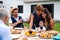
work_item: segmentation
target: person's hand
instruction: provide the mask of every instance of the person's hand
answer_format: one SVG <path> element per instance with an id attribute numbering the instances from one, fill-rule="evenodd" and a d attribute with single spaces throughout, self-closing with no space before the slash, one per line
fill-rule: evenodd
<path id="1" fill-rule="evenodd" d="M 22 19 L 21 19 L 16 22 L 18 23 L 22 23 Z"/>
<path id="2" fill-rule="evenodd" d="M 29 30 L 32 30 L 32 28 L 29 28 Z"/>

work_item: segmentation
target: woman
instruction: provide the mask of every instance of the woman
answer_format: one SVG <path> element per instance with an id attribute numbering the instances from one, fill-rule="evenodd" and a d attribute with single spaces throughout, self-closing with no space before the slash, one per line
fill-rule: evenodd
<path id="1" fill-rule="evenodd" d="M 42 16 L 44 20 L 43 20 L 45 25 L 47 28 L 47 30 L 53 30 L 54 28 L 54 22 L 51 16 L 50 14 L 49 16 L 49 13 L 47 9 L 42 12 Z"/>
<path id="2" fill-rule="evenodd" d="M 18 8 L 12 8 L 11 12 L 12 14 L 11 18 L 9 20 L 9 25 L 15 27 L 13 28 L 18 27 L 22 27 L 23 29 L 23 21 L 21 16 L 18 16 Z"/>
<path id="3" fill-rule="evenodd" d="M 42 20 L 41 11 L 42 13 L 43 7 L 42 5 L 37 5 L 35 10 L 37 10 L 31 14 L 30 19 L 30 29 L 33 28 L 31 29 L 35 29 L 35 27 L 39 27 L 39 21 Z"/>

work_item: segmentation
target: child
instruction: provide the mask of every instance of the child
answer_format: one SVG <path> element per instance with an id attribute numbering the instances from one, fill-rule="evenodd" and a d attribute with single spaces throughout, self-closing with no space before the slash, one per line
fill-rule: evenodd
<path id="1" fill-rule="evenodd" d="M 43 21 L 40 21 L 39 23 L 40 31 L 46 31 L 46 27 L 44 26 Z"/>

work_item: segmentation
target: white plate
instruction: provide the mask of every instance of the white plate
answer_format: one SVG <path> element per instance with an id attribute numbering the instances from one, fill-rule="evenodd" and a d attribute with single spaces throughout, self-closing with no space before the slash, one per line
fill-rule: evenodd
<path id="1" fill-rule="evenodd" d="M 13 28 L 17 30 L 22 30 L 24 28 Z"/>
<path id="2" fill-rule="evenodd" d="M 36 37 L 29 37 L 28 40 L 40 40 L 40 38 Z"/>
<path id="3" fill-rule="evenodd" d="M 20 36 L 20 34 L 11 34 L 12 39 L 19 38 Z"/>

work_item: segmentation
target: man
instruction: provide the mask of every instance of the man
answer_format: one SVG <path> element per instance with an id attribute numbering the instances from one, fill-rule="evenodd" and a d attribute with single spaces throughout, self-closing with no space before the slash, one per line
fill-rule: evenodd
<path id="1" fill-rule="evenodd" d="M 10 30 L 5 24 L 7 23 L 8 19 L 8 15 L 6 10 L 4 9 L 6 8 L 0 8 L 0 40 L 12 40 Z"/>
<path id="2" fill-rule="evenodd" d="M 22 28 L 20 27 L 24 28 L 23 23 L 22 17 L 20 16 L 18 16 L 18 8 L 12 8 L 11 13 L 12 14 L 10 19 L 9 20 L 9 26 L 13 26 L 14 28 L 18 28 L 16 27 L 20 28 Z"/>
<path id="3" fill-rule="evenodd" d="M 3 1 L 0 1 L 0 8 L 3 8 Z"/>

